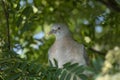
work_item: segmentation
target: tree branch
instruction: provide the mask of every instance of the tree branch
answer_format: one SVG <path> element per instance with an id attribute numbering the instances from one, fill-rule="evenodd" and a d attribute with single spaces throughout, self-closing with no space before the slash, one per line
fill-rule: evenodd
<path id="1" fill-rule="evenodd" d="M 6 29 L 7 35 L 6 33 L 7 37 L 7 47 L 9 51 L 11 49 L 10 44 L 11 44 L 10 39 L 10 32 L 9 21 L 9 17 L 8 6 L 5 2 L 5 0 L 1 0 L 3 9 L 4 10 L 4 14 L 6 19 Z"/>
<path id="2" fill-rule="evenodd" d="M 115 11 L 120 12 L 120 8 L 119 4 L 116 4 L 118 3 L 114 0 L 96 0 L 102 3 L 108 7 L 109 8 Z"/>
<path id="3" fill-rule="evenodd" d="M 91 51 L 97 53 L 100 55 L 106 56 L 105 55 L 107 54 L 105 52 L 101 52 L 92 48 L 87 48 Z"/>

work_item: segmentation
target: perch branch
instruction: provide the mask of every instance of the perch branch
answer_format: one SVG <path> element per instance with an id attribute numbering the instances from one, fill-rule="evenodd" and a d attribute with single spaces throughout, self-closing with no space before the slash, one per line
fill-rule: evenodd
<path id="1" fill-rule="evenodd" d="M 106 54 L 107 53 L 96 50 L 92 48 L 87 48 L 91 51 L 97 53 L 100 55 L 101 55 L 105 56 Z"/>

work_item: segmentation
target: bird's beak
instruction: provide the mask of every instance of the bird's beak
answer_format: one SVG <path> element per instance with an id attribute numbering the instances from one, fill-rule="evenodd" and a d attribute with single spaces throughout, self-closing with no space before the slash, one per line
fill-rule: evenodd
<path id="1" fill-rule="evenodd" d="M 47 34 L 50 35 L 56 32 L 56 30 L 52 30 Z"/>

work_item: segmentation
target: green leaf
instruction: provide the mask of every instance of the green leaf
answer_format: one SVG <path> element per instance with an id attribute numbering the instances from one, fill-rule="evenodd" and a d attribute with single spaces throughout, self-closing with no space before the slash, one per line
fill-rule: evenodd
<path id="1" fill-rule="evenodd" d="M 53 66 L 53 64 L 51 60 L 49 60 L 49 64 L 52 68 Z"/>
<path id="2" fill-rule="evenodd" d="M 33 11 L 32 6 L 29 6 L 25 7 L 25 8 L 22 12 L 22 14 L 26 16 L 28 18 L 29 17 L 32 12 L 33 14 Z"/>
<path id="3" fill-rule="evenodd" d="M 47 80 L 51 80 L 52 74 L 50 73 L 48 73 L 47 78 Z"/>
<path id="4" fill-rule="evenodd" d="M 18 20 L 16 22 L 17 27 L 19 27 L 21 24 L 23 20 L 22 16 L 19 16 Z"/>
<path id="5" fill-rule="evenodd" d="M 66 67 L 67 70 L 71 70 L 79 65 L 78 63 L 73 63 L 75 64 L 72 64 Z"/>
<path id="6" fill-rule="evenodd" d="M 29 68 L 29 71 L 35 70 L 34 69 L 35 64 L 33 63 L 34 64 L 30 64 L 28 70 Z"/>
<path id="7" fill-rule="evenodd" d="M 69 72 L 66 77 L 66 80 L 70 80 L 72 76 Z"/>
<path id="8" fill-rule="evenodd" d="M 84 66 L 79 66 L 75 68 L 72 72 L 76 72 L 74 73 L 77 74 L 77 75 L 81 73 L 85 70 L 83 67 Z"/>
<path id="9" fill-rule="evenodd" d="M 80 78 L 84 80 L 88 80 L 87 76 L 83 74 L 79 74 L 79 78 Z"/>
<path id="10" fill-rule="evenodd" d="M 26 22 L 21 29 L 21 33 L 23 34 L 23 33 L 32 29 L 32 27 L 33 23 L 29 22 L 30 23 Z"/>
<path id="11" fill-rule="evenodd" d="M 11 75 L 10 75 L 7 80 L 16 80 L 16 79 L 21 77 L 21 73 L 16 73 Z"/>
<path id="12" fill-rule="evenodd" d="M 57 69 L 55 73 L 55 76 L 53 77 L 58 78 L 61 74 L 62 70 L 61 69 Z"/>
<path id="13" fill-rule="evenodd" d="M 73 80 L 77 80 L 77 77 L 75 76 L 73 76 Z"/>
<path id="14" fill-rule="evenodd" d="M 18 68 L 19 68 L 20 63 L 18 61 L 16 64 L 15 62 L 14 69 L 14 70 Z"/>
<path id="15" fill-rule="evenodd" d="M 71 64 L 71 62 L 67 62 L 69 63 L 66 63 L 62 66 L 65 68 L 69 67 Z"/>
<path id="16" fill-rule="evenodd" d="M 37 74 L 41 69 L 41 65 L 34 65 L 37 67 L 34 68 Z"/>
<path id="17" fill-rule="evenodd" d="M 22 64 L 21 62 L 20 69 L 24 70 L 23 71 L 27 69 L 27 62 L 23 62 Z"/>
<path id="18" fill-rule="evenodd" d="M 63 71 L 60 77 L 60 80 L 65 80 L 65 76 L 66 78 L 67 72 L 65 71 Z"/>
<path id="19" fill-rule="evenodd" d="M 55 67 L 59 68 L 58 67 L 58 63 L 56 59 L 54 59 Z"/>

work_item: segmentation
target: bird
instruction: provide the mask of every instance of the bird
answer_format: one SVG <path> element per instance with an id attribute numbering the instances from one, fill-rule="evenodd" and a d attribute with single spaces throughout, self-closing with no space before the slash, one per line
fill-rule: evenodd
<path id="1" fill-rule="evenodd" d="M 53 64 L 54 67 L 55 65 L 54 59 L 57 61 L 58 65 L 59 68 L 63 68 L 63 66 L 64 64 L 69 62 L 74 63 L 78 63 L 80 65 L 86 65 L 84 66 L 88 65 L 89 60 L 88 59 L 88 58 L 84 45 L 79 43 L 74 40 L 70 31 L 67 24 L 63 23 L 55 23 L 51 28 L 50 33 L 49 31 L 49 35 L 53 34 L 55 36 L 55 40 L 51 47 L 49 48 L 48 53 L 48 57 L 49 61 Z"/>

